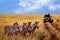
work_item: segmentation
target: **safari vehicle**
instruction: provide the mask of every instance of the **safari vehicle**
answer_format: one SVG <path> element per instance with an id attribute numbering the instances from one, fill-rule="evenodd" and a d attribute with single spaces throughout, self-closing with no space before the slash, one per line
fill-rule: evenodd
<path id="1" fill-rule="evenodd" d="M 44 17 L 44 23 L 48 22 L 52 23 L 53 22 L 53 18 L 52 20 L 49 12 L 48 14 L 45 14 Z"/>

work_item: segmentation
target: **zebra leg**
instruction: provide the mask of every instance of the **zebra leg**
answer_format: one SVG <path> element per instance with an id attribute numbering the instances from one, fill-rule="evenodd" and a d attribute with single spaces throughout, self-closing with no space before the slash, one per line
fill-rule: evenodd
<path id="1" fill-rule="evenodd" d="M 22 36 L 26 37 L 24 36 L 26 36 L 26 32 L 23 31 L 22 34 Z"/>
<path id="2" fill-rule="evenodd" d="M 11 33 L 6 34 L 9 36 L 13 36 L 13 34 Z"/>
<path id="3" fill-rule="evenodd" d="M 4 35 L 6 35 L 6 32 L 4 32 Z"/>
<path id="4" fill-rule="evenodd" d="M 25 31 L 23 34 L 24 38 L 26 35 Z"/>

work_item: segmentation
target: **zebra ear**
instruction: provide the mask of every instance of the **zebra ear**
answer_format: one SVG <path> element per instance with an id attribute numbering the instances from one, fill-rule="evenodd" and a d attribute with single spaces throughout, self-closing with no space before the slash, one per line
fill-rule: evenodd
<path id="1" fill-rule="evenodd" d="M 36 22 L 34 23 L 40 23 L 38 22 L 40 21 Z"/>
<path id="2" fill-rule="evenodd" d="M 39 23 L 39 22 L 40 21 L 36 22 Z"/>

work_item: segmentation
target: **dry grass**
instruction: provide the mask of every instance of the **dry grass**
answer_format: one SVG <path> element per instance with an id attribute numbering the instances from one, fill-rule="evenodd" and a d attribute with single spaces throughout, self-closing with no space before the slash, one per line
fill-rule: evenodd
<path id="1" fill-rule="evenodd" d="M 16 14 L 16 15 L 0 15 L 0 40 L 40 40 L 40 38 L 42 38 L 43 35 L 43 32 L 44 32 L 44 25 L 43 25 L 43 15 L 38 14 L 37 15 L 35 14 L 35 15 L 25 15 L 24 14 L 23 15 L 21 14 L 21 15 Z M 17 36 L 13 35 L 13 36 L 9 36 L 8 38 L 7 34 L 6 35 L 4 35 L 4 28 L 6 25 L 13 25 L 13 23 L 17 21 L 19 23 L 19 25 L 22 25 L 23 24 L 23 22 L 26 22 L 26 23 L 30 21 L 30 22 L 32 22 L 32 25 L 35 21 L 39 21 L 39 29 L 36 29 L 35 33 L 33 35 L 32 39 L 30 39 L 31 36 L 27 34 L 26 37 L 24 37 L 20 35 L 20 36 L 18 35 Z M 56 23 L 56 18 L 60 20 L 59 18 L 60 18 L 60 15 L 53 15 L 54 17 L 52 17 Z M 45 34 L 47 31 L 45 31 Z M 55 17 L 57 17 L 55 18 Z"/>

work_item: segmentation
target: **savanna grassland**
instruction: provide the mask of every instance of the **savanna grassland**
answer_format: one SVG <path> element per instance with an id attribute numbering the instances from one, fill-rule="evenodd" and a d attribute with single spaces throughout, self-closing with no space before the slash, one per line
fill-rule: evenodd
<path id="1" fill-rule="evenodd" d="M 48 36 L 48 37 L 47 37 L 43 40 L 49 40 L 49 37 L 49 32 L 45 29 L 43 21 L 44 17 L 44 14 L 32 14 L 34 15 L 29 14 L 25 15 L 27 14 L 12 14 L 8 15 L 10 14 L 7 14 L 3 15 L 5 14 L 0 14 L 0 40 L 40 40 L 41 39 L 42 40 L 42 38 L 45 34 L 45 36 Z M 15 35 L 11 36 L 7 36 L 7 35 L 8 34 L 4 35 L 4 28 L 6 25 L 13 26 L 14 21 L 15 22 L 18 22 L 20 26 L 21 25 L 25 22 L 25 23 L 30 22 L 32 22 L 32 25 L 35 21 L 39 21 L 39 29 L 36 29 L 34 33 L 35 34 L 31 34 L 33 35 L 32 39 L 31 37 L 28 33 L 26 36 L 27 37 L 23 37 L 22 35 L 13 36 Z M 52 14 L 51 16 L 53 20 L 54 18 L 54 23 L 58 23 L 56 21 L 57 19 L 60 20 L 60 15 L 58 14 Z M 59 26 L 60 24 L 59 25 L 60 22 L 58 22 Z"/>

